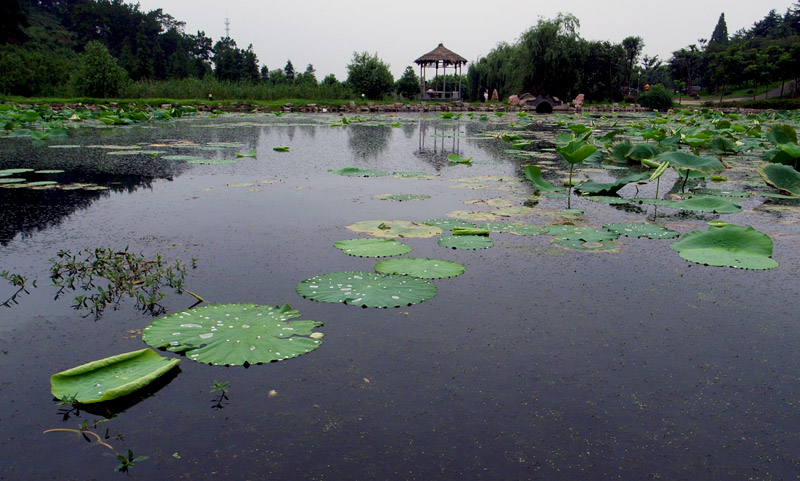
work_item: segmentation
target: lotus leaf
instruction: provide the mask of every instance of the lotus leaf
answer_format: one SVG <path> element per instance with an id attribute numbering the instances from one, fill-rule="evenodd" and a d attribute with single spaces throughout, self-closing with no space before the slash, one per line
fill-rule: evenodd
<path id="1" fill-rule="evenodd" d="M 447 157 L 450 165 L 463 164 L 467 164 L 467 165 L 471 164 L 472 160 L 472 157 L 466 158 L 464 158 L 457 154 L 451 154 Z"/>
<path id="2" fill-rule="evenodd" d="M 392 274 L 407 275 L 424 279 L 432 279 L 451 278 L 465 273 L 465 267 L 461 264 L 447 260 L 424 258 L 398 258 L 396 259 L 390 259 L 379 262 L 375 265 L 375 270 L 380 273 L 387 274 Z"/>
<path id="3" fill-rule="evenodd" d="M 414 179 L 427 180 L 435 178 L 433 175 L 422 172 L 395 172 L 391 175 L 398 178 L 407 179 Z"/>
<path id="4" fill-rule="evenodd" d="M 465 204 L 472 205 L 480 205 L 494 207 L 503 208 L 510 207 L 514 206 L 514 202 L 507 199 L 499 198 L 495 198 L 491 199 L 483 199 L 471 200 L 465 201 Z"/>
<path id="5" fill-rule="evenodd" d="M 453 235 L 466 235 L 489 236 L 490 232 L 488 229 L 475 227 L 455 227 L 452 229 Z"/>
<path id="6" fill-rule="evenodd" d="M 64 173 L 65 171 L 61 169 L 50 169 L 46 170 L 38 170 L 33 173 L 37 174 L 55 174 Z"/>
<path id="7" fill-rule="evenodd" d="M 629 183 L 642 181 L 648 178 L 651 175 L 645 171 L 644 173 L 630 174 L 617 180 L 617 181 L 609 183 L 599 183 L 591 180 L 583 182 L 575 186 L 576 190 L 586 193 L 608 195 L 616 194 L 621 189 Z"/>
<path id="8" fill-rule="evenodd" d="M 546 233 L 547 231 L 546 227 L 542 226 L 518 223 L 498 222 L 484 224 L 484 227 L 489 230 L 494 232 L 507 233 L 518 235 L 537 235 Z"/>
<path id="9" fill-rule="evenodd" d="M 469 250 L 474 250 L 490 248 L 494 245 L 490 237 L 474 235 L 451 235 L 438 238 L 438 245 L 454 249 Z"/>
<path id="10" fill-rule="evenodd" d="M 30 182 L 25 185 L 28 187 L 49 186 L 50 186 L 58 184 L 58 182 L 56 181 L 36 181 L 34 182 Z"/>
<path id="11" fill-rule="evenodd" d="M 369 221 L 363 221 L 347 226 L 348 230 L 378 237 L 389 238 L 401 237 L 410 238 L 427 238 L 442 234 L 442 229 L 438 227 L 434 226 L 407 221 L 397 220 L 371 220 Z"/>
<path id="12" fill-rule="evenodd" d="M 498 216 L 491 212 L 485 211 L 473 211 L 457 210 L 446 213 L 446 215 L 453 218 L 470 221 L 489 221 L 497 219 Z"/>
<path id="13" fill-rule="evenodd" d="M 586 241 L 574 239 L 567 239 L 557 238 L 551 242 L 555 245 L 572 250 L 578 250 L 596 252 L 609 252 L 618 251 L 620 246 L 618 242 L 612 240 L 594 241 Z"/>
<path id="14" fill-rule="evenodd" d="M 588 161 L 591 156 L 597 152 L 597 148 L 594 146 L 578 140 L 571 140 L 568 144 L 559 146 L 556 147 L 556 151 L 570 164 L 576 164 L 586 160 Z"/>
<path id="15" fill-rule="evenodd" d="M 714 197 L 707 197 L 703 197 L 695 198 L 668 204 L 669 206 L 683 210 L 702 212 L 727 213 L 736 213 L 742 211 L 742 207 L 725 199 Z"/>
<path id="16" fill-rule="evenodd" d="M 609 240 L 613 240 L 619 237 L 619 233 L 602 230 L 588 226 L 564 225 L 551 225 L 547 227 L 547 234 L 566 240 L 580 240 L 586 242 L 600 242 Z"/>
<path id="17" fill-rule="evenodd" d="M 8 169 L 0 170 L 0 177 L 30 172 L 34 172 L 34 169 L 24 168 L 15 168 L 11 169 Z"/>
<path id="18" fill-rule="evenodd" d="M 188 160 L 186 164 L 207 165 L 226 165 L 237 164 L 238 162 L 237 160 L 215 159 L 198 159 L 196 160 Z"/>
<path id="19" fill-rule="evenodd" d="M 378 307 L 382 308 L 406 306 L 415 304 L 432 298 L 436 293 L 436 287 L 431 283 L 422 279 L 403 275 L 392 275 L 363 271 L 348 271 L 320 275 L 301 281 L 296 288 L 297 293 L 303 297 L 314 301 L 340 303 L 365 307 Z"/>
<path id="20" fill-rule="evenodd" d="M 289 146 L 275 146 L 277 147 L 273 147 L 273 150 L 277 152 L 289 152 L 290 149 Z"/>
<path id="21" fill-rule="evenodd" d="M 720 197 L 743 198 L 749 197 L 753 195 L 751 192 L 731 190 L 716 189 L 708 188 L 700 188 L 692 190 L 692 192 L 697 195 L 703 195 Z"/>
<path id="22" fill-rule="evenodd" d="M 797 135 L 796 131 L 792 126 L 784 124 L 782 125 L 772 125 L 767 133 L 767 138 L 773 145 L 777 146 L 781 144 L 792 143 L 797 143 Z"/>
<path id="23" fill-rule="evenodd" d="M 387 257 L 401 255 L 409 252 L 413 249 L 406 244 L 389 239 L 362 238 L 335 242 L 334 246 L 349 255 L 360 257 Z"/>
<path id="24" fill-rule="evenodd" d="M 628 204 L 632 200 L 616 196 L 586 196 L 585 198 L 589 200 L 594 202 L 615 205 Z"/>
<path id="25" fill-rule="evenodd" d="M 654 160 L 657 163 L 670 162 L 670 165 L 680 171 L 691 170 L 706 173 L 718 172 L 725 169 L 723 164 L 718 160 L 714 158 L 705 156 L 703 157 L 694 155 L 686 152 L 677 151 L 675 152 L 666 152 L 658 155 Z"/>
<path id="26" fill-rule="evenodd" d="M 378 177 L 391 175 L 389 173 L 373 171 L 368 169 L 363 169 L 355 167 L 347 167 L 337 170 L 328 170 L 329 173 L 333 173 L 338 174 L 343 176 L 356 177 Z"/>
<path id="27" fill-rule="evenodd" d="M 22 183 L 26 182 L 26 179 L 22 178 L 4 177 L 0 177 L 0 184 L 9 184 Z"/>
<path id="28" fill-rule="evenodd" d="M 169 160 L 182 161 L 205 160 L 207 160 L 203 157 L 187 155 L 166 155 L 168 156 L 163 156 L 162 159 Z"/>
<path id="29" fill-rule="evenodd" d="M 681 257 L 695 263 L 714 266 L 724 266 L 745 269 L 771 269 L 778 267 L 779 263 L 771 258 L 773 251 L 773 243 L 769 236 L 749 226 L 726 225 L 719 227 L 712 227 L 706 231 L 693 231 L 686 234 L 678 241 L 670 244 L 670 248 L 678 252 Z"/>
<path id="30" fill-rule="evenodd" d="M 444 230 L 451 230 L 455 227 L 477 227 L 477 225 L 473 223 L 456 219 L 430 219 L 423 222 L 425 224 L 438 227 Z"/>
<path id="31" fill-rule="evenodd" d="M 765 164 L 757 167 L 757 171 L 766 183 L 778 189 L 782 192 L 788 192 L 795 196 L 800 196 L 800 173 L 791 167 L 780 164 Z"/>
<path id="32" fill-rule="evenodd" d="M 636 143 L 625 155 L 625 157 L 636 161 L 641 161 L 644 159 L 651 159 L 662 153 L 663 150 L 652 144 L 646 143 Z"/>
<path id="33" fill-rule="evenodd" d="M 112 356 L 75 367 L 51 376 L 51 392 L 58 399 L 74 398 L 81 403 L 94 403 L 112 400 L 139 390 L 167 372 L 181 361 L 177 359 L 170 359 L 163 357 L 151 349 L 145 349 Z"/>
<path id="34" fill-rule="evenodd" d="M 431 196 L 426 194 L 379 194 L 375 196 L 375 198 L 381 200 L 400 201 L 425 200 L 431 198 Z"/>
<path id="35" fill-rule="evenodd" d="M 143 340 L 151 346 L 185 354 L 190 360 L 216 365 L 245 365 L 278 361 L 302 355 L 319 347 L 321 341 L 310 337 L 313 329 L 322 326 L 321 322 L 310 320 L 288 321 L 301 315 L 287 304 L 282 307 L 251 304 L 220 304 L 204 306 L 168 315 L 152 322 L 143 331 Z"/>
<path id="36" fill-rule="evenodd" d="M 533 165 L 529 165 L 524 168 L 525 176 L 531 181 L 538 191 L 547 192 L 555 192 L 563 190 L 562 188 L 556 186 L 542 177 L 541 168 Z"/>
<path id="37" fill-rule="evenodd" d="M 629 237 L 644 237 L 652 239 L 671 238 L 679 236 L 679 232 L 671 230 L 657 224 L 637 223 L 615 223 L 604 225 L 603 228 L 615 233 Z"/>
<path id="38" fill-rule="evenodd" d="M 496 216 L 505 217 L 510 217 L 530 214 L 534 210 L 532 207 L 522 206 L 516 206 L 514 207 L 509 207 L 496 209 L 490 212 Z"/>

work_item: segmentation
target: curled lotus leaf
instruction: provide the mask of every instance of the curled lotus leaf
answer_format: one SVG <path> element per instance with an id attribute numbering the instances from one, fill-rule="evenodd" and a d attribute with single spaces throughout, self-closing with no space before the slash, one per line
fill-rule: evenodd
<path id="1" fill-rule="evenodd" d="M 763 270 L 778 267 L 779 263 L 772 258 L 773 248 L 773 242 L 769 236 L 749 226 L 739 226 L 730 224 L 718 227 L 711 227 L 706 231 L 693 231 L 686 234 L 678 241 L 670 244 L 670 248 L 678 252 L 681 257 L 695 263 L 713 266 L 724 266 L 745 269 Z"/>
<path id="2" fill-rule="evenodd" d="M 251 304 L 219 304 L 199 307 L 176 313 L 157 319 L 144 328 L 142 335 L 144 341 L 151 346 L 185 354 L 190 360 L 215 365 L 246 365 L 284 360 L 307 353 L 319 347 L 321 341 L 311 336 L 313 329 L 322 326 L 321 322 L 310 320 L 289 321 L 301 315 L 287 304 L 282 307 Z"/>
<path id="3" fill-rule="evenodd" d="M 303 297 L 314 301 L 336 303 L 366 307 L 377 307 L 382 308 L 406 306 L 415 304 L 432 298 L 436 293 L 436 287 L 431 283 L 425 280 L 405 275 L 393 275 L 362 271 L 348 271 L 320 275 L 301 281 L 296 288 L 297 293 Z"/>
<path id="4" fill-rule="evenodd" d="M 338 248 L 348 255 L 360 257 L 387 257 L 405 254 L 412 250 L 411 246 L 389 239 L 363 238 L 334 242 L 334 247 Z"/>
<path id="5" fill-rule="evenodd" d="M 742 207 L 723 198 L 711 197 L 701 197 L 670 203 L 669 206 L 683 210 L 702 212 L 725 213 L 736 213 L 742 211 Z"/>
<path id="6" fill-rule="evenodd" d="M 671 230 L 657 224 L 641 223 L 629 223 L 615 223 L 604 225 L 603 228 L 615 233 L 629 237 L 643 237 L 652 239 L 671 238 L 679 236 L 679 232 Z"/>
<path id="7" fill-rule="evenodd" d="M 586 242 L 600 242 L 609 240 L 613 240 L 619 237 L 619 233 L 602 230 L 589 226 L 567 225 L 551 225 L 547 227 L 547 234 L 566 240 L 578 240 Z"/>
<path id="8" fill-rule="evenodd" d="M 350 230 L 356 232 L 383 238 L 394 238 L 398 237 L 413 238 L 427 238 L 439 235 L 443 232 L 441 228 L 435 226 L 400 220 L 371 220 L 354 223 L 346 227 Z"/>
<path id="9" fill-rule="evenodd" d="M 672 167 L 681 172 L 688 170 L 696 171 L 704 173 L 711 173 L 724 170 L 724 165 L 718 160 L 712 157 L 704 156 L 698 156 L 686 152 L 678 151 L 668 152 L 660 154 L 654 158 L 654 161 L 660 163 L 669 162 Z"/>
<path id="10" fill-rule="evenodd" d="M 384 172 L 380 172 L 367 169 L 363 169 L 355 167 L 346 167 L 338 170 L 328 170 L 329 173 L 333 173 L 338 174 L 343 176 L 356 177 L 376 177 L 387 176 L 391 174 Z"/>
<path id="11" fill-rule="evenodd" d="M 556 186 L 552 183 L 544 179 L 542 175 L 540 166 L 530 165 L 524 168 L 524 173 L 527 179 L 531 181 L 534 186 L 536 191 L 545 192 L 556 192 L 563 191 L 564 189 Z"/>
<path id="12" fill-rule="evenodd" d="M 645 171 L 644 173 L 640 173 L 630 174 L 617 180 L 618 181 L 607 183 L 601 183 L 590 180 L 582 182 L 574 187 L 575 189 L 581 192 L 590 194 L 611 195 L 615 194 L 629 183 L 642 181 L 647 179 L 651 175 Z"/>
<path id="13" fill-rule="evenodd" d="M 443 236 L 438 239 L 438 245 L 454 249 L 467 250 L 476 250 L 489 248 L 494 245 L 490 237 L 479 235 L 454 235 L 450 236 Z"/>
<path id="14" fill-rule="evenodd" d="M 465 267 L 461 264 L 451 261 L 439 259 L 423 258 L 397 258 L 395 259 L 389 259 L 379 262 L 375 266 L 376 272 L 387 274 L 394 274 L 407 275 L 424 279 L 437 279 L 457 277 L 465 272 Z"/>
<path id="15" fill-rule="evenodd" d="M 800 173 L 788 166 L 780 164 L 765 164 L 757 167 L 757 171 L 764 181 L 769 185 L 778 189 L 782 192 L 787 192 L 794 196 L 800 196 Z"/>
<path id="16" fill-rule="evenodd" d="M 87 404 L 113 400 L 141 389 L 172 369 L 181 360 L 165 358 L 149 348 L 121 354 L 90 362 L 58 373 L 51 376 L 51 393 L 58 399 L 74 398 L 78 402 Z"/>

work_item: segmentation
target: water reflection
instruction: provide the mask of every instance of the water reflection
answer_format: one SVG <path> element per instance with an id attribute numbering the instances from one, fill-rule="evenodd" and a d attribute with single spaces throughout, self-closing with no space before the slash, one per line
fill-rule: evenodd
<path id="1" fill-rule="evenodd" d="M 348 144 L 354 155 L 359 158 L 364 159 L 376 158 L 385 151 L 392 135 L 392 128 L 381 126 L 351 124 L 347 126 L 348 140 Z"/>
<path id="2" fill-rule="evenodd" d="M 419 124 L 419 138 L 418 149 L 413 154 L 431 165 L 438 171 L 448 164 L 447 156 L 451 154 L 461 155 L 461 137 L 465 135 L 465 129 L 461 123 L 457 122 L 441 122 L 437 120 L 433 121 L 421 121 Z"/>

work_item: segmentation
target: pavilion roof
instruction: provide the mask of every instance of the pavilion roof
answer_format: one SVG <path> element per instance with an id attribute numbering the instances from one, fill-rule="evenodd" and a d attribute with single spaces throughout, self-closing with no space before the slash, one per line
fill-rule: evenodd
<path id="1" fill-rule="evenodd" d="M 439 45 L 434 49 L 415 60 L 415 63 L 419 65 L 428 64 L 434 64 L 438 62 L 443 62 L 446 64 L 466 64 L 467 60 L 463 57 L 448 49 L 440 42 Z"/>

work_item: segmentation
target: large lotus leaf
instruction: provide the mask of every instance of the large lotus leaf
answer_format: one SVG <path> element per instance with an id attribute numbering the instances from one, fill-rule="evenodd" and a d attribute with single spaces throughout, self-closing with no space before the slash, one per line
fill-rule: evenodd
<path id="1" fill-rule="evenodd" d="M 781 144 L 777 146 L 780 151 L 790 156 L 795 159 L 800 158 L 800 145 L 793 143 L 784 143 L 786 144 Z"/>
<path id="2" fill-rule="evenodd" d="M 465 267 L 461 264 L 447 260 L 424 258 L 398 258 L 396 259 L 390 259 L 379 262 L 375 265 L 376 272 L 387 274 L 392 274 L 409 275 L 415 277 L 426 279 L 438 279 L 455 277 L 465 272 Z"/>
<path id="3" fill-rule="evenodd" d="M 748 226 L 725 225 L 721 227 L 712 227 L 706 231 L 693 231 L 686 234 L 678 241 L 670 244 L 670 248 L 678 252 L 682 258 L 701 264 L 715 266 L 724 266 L 745 269 L 771 269 L 776 267 L 780 264 L 771 257 L 773 250 L 773 243 L 769 236 Z"/>
<path id="4" fill-rule="evenodd" d="M 338 248 L 348 255 L 360 257 L 387 257 L 405 254 L 412 250 L 411 246 L 389 239 L 361 238 L 335 242 L 334 247 Z"/>
<path id="5" fill-rule="evenodd" d="M 624 140 L 624 141 L 613 144 L 608 150 L 609 155 L 614 162 L 625 163 L 628 161 L 628 155 L 632 148 L 633 148 L 633 144 L 628 140 Z"/>
<path id="6" fill-rule="evenodd" d="M 447 212 L 446 216 L 467 221 L 490 221 L 495 220 L 499 217 L 495 213 L 487 211 L 476 211 L 457 210 L 455 211 Z"/>
<path id="7" fill-rule="evenodd" d="M 789 125 L 784 124 L 782 125 L 772 125 L 767 133 L 767 138 L 772 144 L 776 146 L 787 143 L 797 143 L 797 134 L 794 128 Z"/>
<path id="8" fill-rule="evenodd" d="M 772 163 L 794 166 L 797 160 L 793 157 L 787 153 L 778 149 L 773 150 L 767 150 L 762 153 L 762 158 Z"/>
<path id="9" fill-rule="evenodd" d="M 490 237 L 486 236 L 472 235 L 455 235 L 451 236 L 445 236 L 438 238 L 438 245 L 454 249 L 469 250 L 474 250 L 490 248 L 494 245 Z"/>
<path id="10" fill-rule="evenodd" d="M 408 238 L 426 238 L 435 236 L 442 233 L 442 229 L 438 227 L 408 221 L 396 220 L 371 220 L 369 221 L 363 221 L 347 226 L 349 230 L 378 237 L 389 238 L 401 237 Z"/>
<path id="11" fill-rule="evenodd" d="M 737 147 L 734 141 L 729 138 L 725 137 L 714 137 L 707 145 L 707 147 L 717 152 L 722 153 L 732 153 L 736 151 Z"/>
<path id="12" fill-rule="evenodd" d="M 793 195 L 800 196 L 800 173 L 791 167 L 780 164 L 765 164 L 757 167 L 757 171 L 766 183 L 778 189 L 783 192 L 788 192 Z"/>
<path id="13" fill-rule="evenodd" d="M 222 304 L 204 306 L 168 315 L 152 322 L 143 331 L 143 341 L 156 348 L 165 348 L 170 351 L 185 353 L 190 360 L 216 365 L 245 365 L 278 361 L 302 355 L 319 347 L 321 341 L 312 337 L 312 329 L 322 326 L 321 322 L 311 320 L 287 321 L 300 316 L 299 312 L 286 305 L 282 307 L 251 304 Z"/>
<path id="14" fill-rule="evenodd" d="M 714 197 L 706 197 L 704 196 L 683 201 L 673 202 L 668 206 L 684 210 L 699 212 L 728 213 L 736 213 L 742 211 L 742 207 L 725 199 Z"/>
<path id="15" fill-rule="evenodd" d="M 619 237 L 618 233 L 611 232 L 588 226 L 564 225 L 551 225 L 547 227 L 547 234 L 563 239 L 570 240 L 580 240 L 586 242 L 600 242 L 608 240 L 613 240 Z"/>
<path id="16" fill-rule="evenodd" d="M 685 152 L 677 151 L 675 152 L 666 152 L 657 156 L 654 161 L 659 163 L 670 162 L 670 165 L 680 171 L 691 170 L 707 173 L 722 171 L 725 167 L 720 161 L 714 158 L 705 156 L 698 156 Z"/>
<path id="17" fill-rule="evenodd" d="M 691 191 L 696 195 L 713 196 L 720 197 L 743 198 L 749 197 L 753 195 L 751 192 L 732 190 L 728 190 L 708 188 L 698 188 Z"/>
<path id="18" fill-rule="evenodd" d="M 430 219 L 423 222 L 425 224 L 438 227 L 445 230 L 451 230 L 455 227 L 477 227 L 477 225 L 473 223 L 456 219 Z"/>
<path id="19" fill-rule="evenodd" d="M 597 151 L 596 147 L 581 141 L 574 140 L 565 145 L 557 146 L 556 150 L 565 160 L 571 164 L 576 164 L 585 161 Z"/>
<path id="20" fill-rule="evenodd" d="M 386 176 L 390 175 L 389 173 L 373 171 L 368 169 L 364 169 L 353 167 L 347 167 L 337 170 L 328 170 L 329 173 L 333 173 L 338 174 L 343 176 L 358 177 L 375 177 Z"/>
<path id="21" fill-rule="evenodd" d="M 525 236 L 530 235 L 537 235 L 547 233 L 547 228 L 543 226 L 518 223 L 502 222 L 492 222 L 484 225 L 483 227 L 493 232 L 508 233 Z"/>
<path id="22" fill-rule="evenodd" d="M 614 223 L 605 225 L 602 227 L 615 233 L 629 237 L 643 237 L 652 239 L 671 238 L 679 236 L 679 233 L 656 224 L 640 223 Z"/>
<path id="23" fill-rule="evenodd" d="M 432 298 L 436 293 L 436 287 L 431 283 L 422 279 L 403 275 L 390 275 L 364 271 L 348 271 L 320 275 L 301 281 L 296 288 L 297 293 L 305 298 L 321 302 L 341 303 L 365 307 L 378 307 L 382 308 L 406 306 L 418 303 Z"/>
<path id="24" fill-rule="evenodd" d="M 644 159 L 651 159 L 655 157 L 661 153 L 663 149 L 657 148 L 654 144 L 646 143 L 636 143 L 630 150 L 627 154 L 626 157 L 633 160 L 640 161 Z"/>
<path id="25" fill-rule="evenodd" d="M 599 183 L 591 180 L 582 182 L 574 187 L 575 189 L 581 192 L 585 193 L 607 195 L 611 195 L 615 194 L 626 185 L 632 182 L 639 182 L 647 179 L 651 174 L 645 171 L 644 173 L 630 174 L 621 178 L 614 182 L 608 183 Z"/>
<path id="26" fill-rule="evenodd" d="M 551 192 L 562 191 L 563 189 L 546 180 L 542 177 L 541 168 L 533 165 L 529 165 L 524 168 L 524 175 L 531 181 L 538 191 L 547 192 Z"/>
<path id="27" fill-rule="evenodd" d="M 112 356 L 75 367 L 51 376 L 51 392 L 58 399 L 73 398 L 81 403 L 95 403 L 115 399 L 139 390 L 167 372 L 181 361 L 177 359 L 168 359 L 149 349 L 145 349 Z"/>

